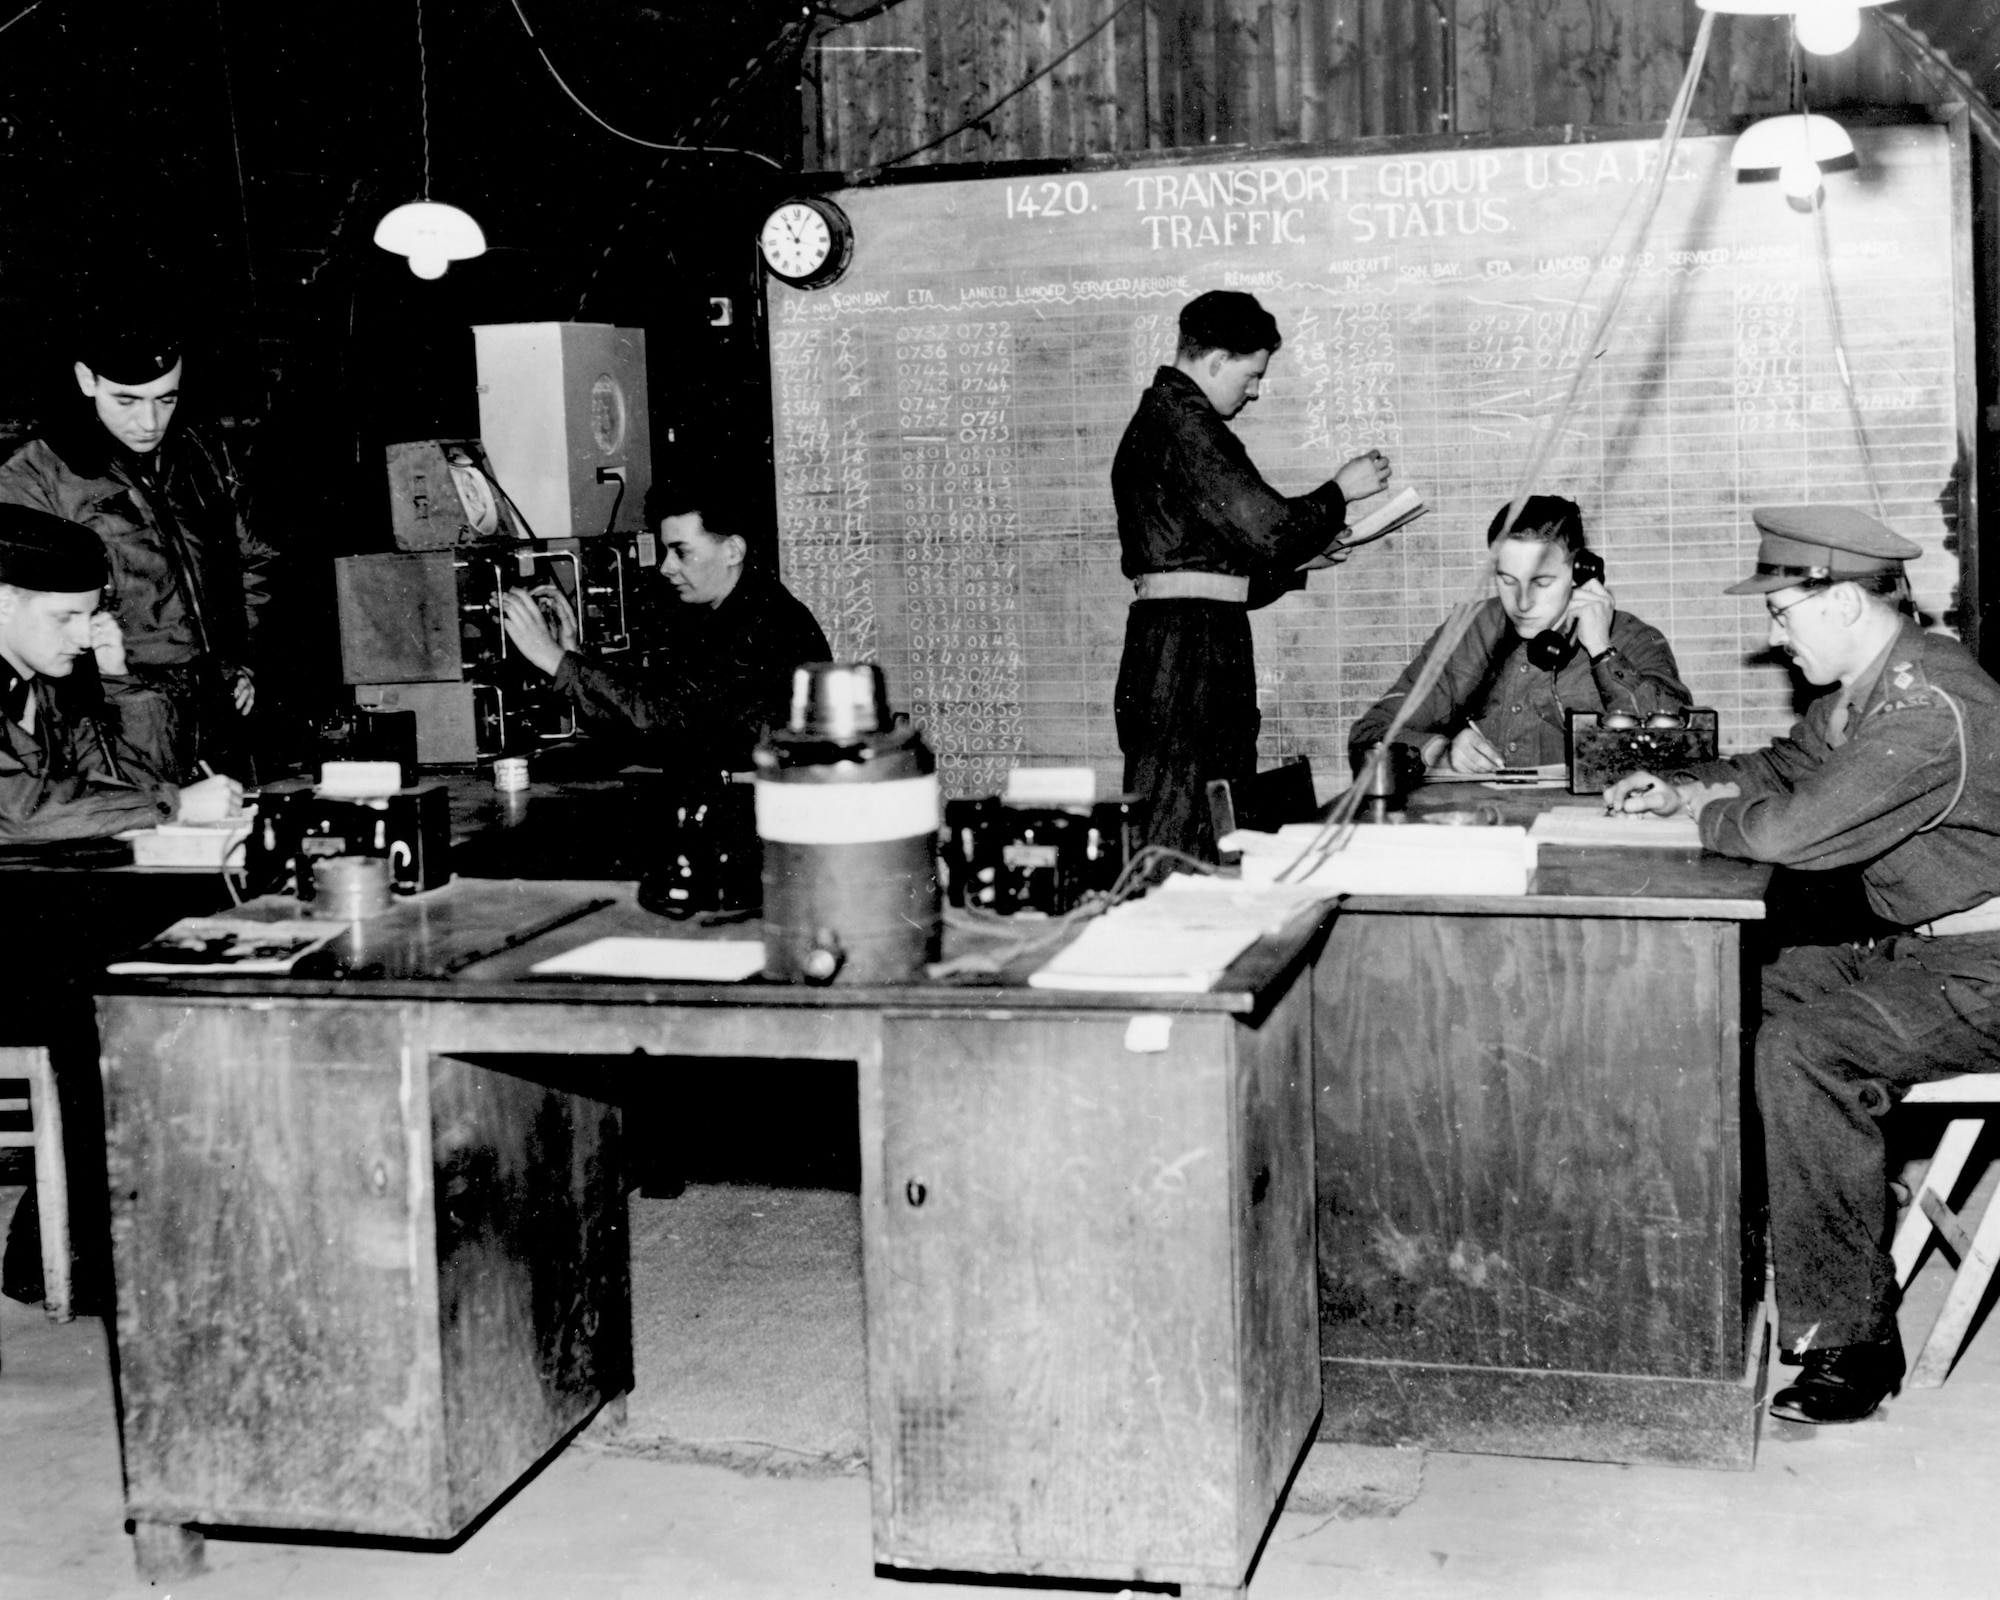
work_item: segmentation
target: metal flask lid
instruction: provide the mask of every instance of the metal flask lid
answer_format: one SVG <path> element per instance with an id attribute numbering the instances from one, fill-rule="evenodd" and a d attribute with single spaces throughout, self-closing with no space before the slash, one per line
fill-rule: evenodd
<path id="1" fill-rule="evenodd" d="M 884 675 L 877 664 L 814 663 L 794 670 L 787 731 L 794 737 L 849 745 L 890 730 L 894 725 Z"/>

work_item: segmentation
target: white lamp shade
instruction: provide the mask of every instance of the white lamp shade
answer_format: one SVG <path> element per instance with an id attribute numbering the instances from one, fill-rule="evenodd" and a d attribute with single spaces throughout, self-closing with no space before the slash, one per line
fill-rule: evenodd
<path id="1" fill-rule="evenodd" d="M 424 200 L 402 204 L 386 214 L 375 230 L 374 241 L 380 248 L 409 257 L 412 272 L 421 278 L 434 279 L 442 275 L 450 261 L 474 258 L 485 252 L 486 242 L 479 226 L 467 213 L 452 205 Z"/>
<path id="2" fill-rule="evenodd" d="M 1853 169 L 1859 165 L 1852 139 L 1834 119 L 1816 114 L 1794 113 L 1762 119 L 1750 125 L 1738 136 L 1730 159 L 1739 183 L 1777 180 L 1789 164 L 1795 169 L 1808 162 L 1822 174 Z"/>

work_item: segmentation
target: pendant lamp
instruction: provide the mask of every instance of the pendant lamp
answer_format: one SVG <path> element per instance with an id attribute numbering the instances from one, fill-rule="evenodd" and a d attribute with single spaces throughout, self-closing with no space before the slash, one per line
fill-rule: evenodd
<path id="1" fill-rule="evenodd" d="M 1840 53 L 1854 43 L 1859 33 L 1859 14 L 1861 7 L 1881 4 L 1884 0 L 1696 0 L 1701 9 L 1728 14 L 1794 17 L 1794 35 L 1800 47 L 1811 53 L 1825 55 Z"/>
<path id="2" fill-rule="evenodd" d="M 1823 178 L 1826 173 L 1853 170 L 1860 164 L 1851 138 L 1837 121 L 1822 115 L 1799 112 L 1766 118 L 1752 124 L 1737 137 L 1730 159 L 1739 183 L 1778 180 L 1792 208 L 1806 213 L 1816 208 L 1824 195 Z"/>
<path id="3" fill-rule="evenodd" d="M 378 247 L 407 257 L 412 273 L 423 280 L 441 278 L 451 261 L 479 257 L 486 249 L 484 234 L 475 220 L 460 208 L 430 199 L 427 72 L 421 0 L 417 0 L 416 9 L 423 158 L 422 198 L 393 208 L 378 224 L 373 237 Z"/>

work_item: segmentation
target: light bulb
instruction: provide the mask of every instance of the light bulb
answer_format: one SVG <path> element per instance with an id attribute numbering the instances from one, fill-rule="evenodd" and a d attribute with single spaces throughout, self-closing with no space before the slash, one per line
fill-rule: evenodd
<path id="1" fill-rule="evenodd" d="M 1795 37 L 1800 47 L 1813 54 L 1834 55 L 1844 51 L 1857 40 L 1860 26 L 1859 10 L 1856 6 L 1831 0 L 1830 3 L 1802 4 L 1795 18 Z"/>
<path id="2" fill-rule="evenodd" d="M 417 250 L 409 256 L 410 271 L 420 279 L 434 280 L 442 277 L 447 269 L 448 257 L 433 247 Z M 1818 172 L 1815 167 L 1814 172 L 1816 178 Z"/>
<path id="3" fill-rule="evenodd" d="M 1815 208 L 1824 194 L 1821 168 L 1810 156 L 1802 154 L 1784 161 L 1779 173 L 1779 182 L 1788 202 L 1795 210 L 1809 211 Z"/>

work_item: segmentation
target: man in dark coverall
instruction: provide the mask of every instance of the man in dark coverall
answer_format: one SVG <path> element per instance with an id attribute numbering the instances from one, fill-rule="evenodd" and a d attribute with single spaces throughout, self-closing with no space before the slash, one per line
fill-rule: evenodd
<path id="1" fill-rule="evenodd" d="M 1811 871 L 1857 866 L 1872 911 L 1898 931 L 1866 943 L 1788 949 L 1764 972 L 1762 1021 L 1756 1040 L 1756 1088 L 1764 1129 L 1780 1340 L 1801 1374 L 1773 1398 L 1772 1414 L 1805 1423 L 1845 1423 L 1865 1417 L 1899 1387 L 1905 1364 L 1895 1318 L 1898 1292 L 1888 1246 L 1894 1219 L 1880 1119 L 1912 1085 L 1967 1071 L 2000 1071 L 2000 688 L 1955 640 L 1923 631 L 1900 611 L 1904 562 L 1921 552 L 1862 511 L 1833 505 L 1755 510 L 1761 538 L 1756 574 L 1728 590 L 1765 596 L 1772 647 L 1786 650 L 1808 683 L 1837 687 L 1815 700 L 1791 733 L 1764 750 L 1662 777 L 1633 773 L 1605 791 L 1609 809 L 1696 817 L 1704 847 L 1723 854 Z"/>
<path id="2" fill-rule="evenodd" d="M 1248 611 L 1304 584 L 1300 565 L 1337 544 L 1350 502 L 1383 489 L 1391 468 L 1380 450 L 1352 458 L 1330 480 L 1302 497 L 1287 498 L 1265 483 L 1227 422 L 1258 396 L 1261 379 L 1282 341 L 1274 319 L 1249 293 L 1211 290 L 1184 306 L 1175 363 L 1157 371 L 1118 447 L 1111 472 L 1125 575 L 1136 584 L 1113 706 L 1125 761 L 1124 788 L 1147 802 L 1147 841 L 1212 861 L 1216 848 L 1206 800 L 1206 782 L 1254 775 L 1259 722 Z"/>

